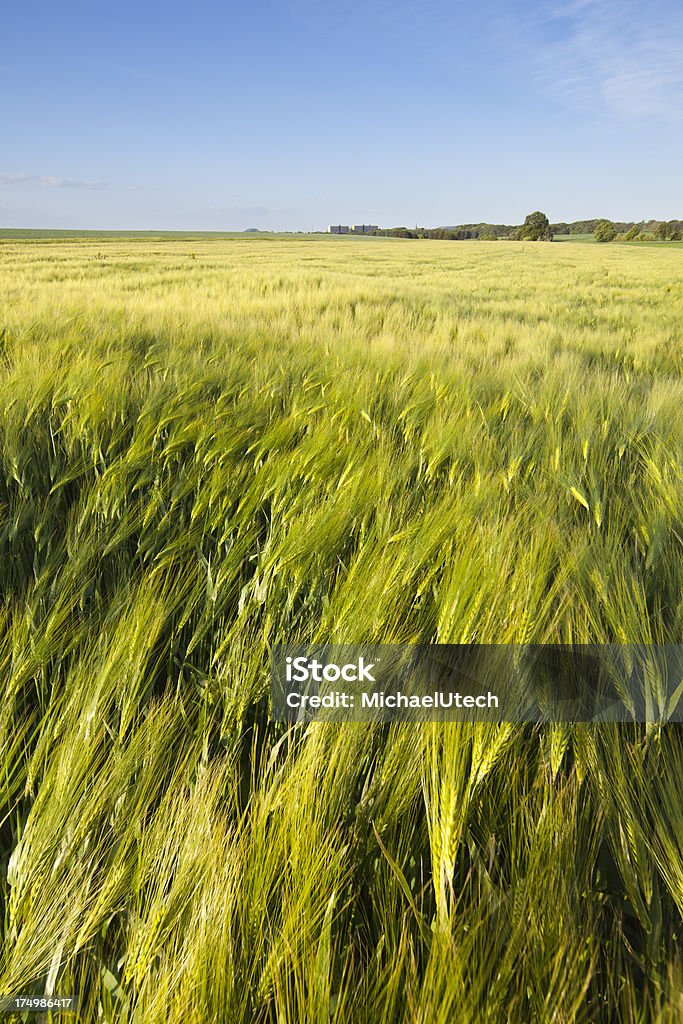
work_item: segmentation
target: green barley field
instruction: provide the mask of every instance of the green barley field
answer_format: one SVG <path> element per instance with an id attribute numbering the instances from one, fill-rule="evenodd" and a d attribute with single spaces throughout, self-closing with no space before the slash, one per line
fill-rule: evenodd
<path id="1" fill-rule="evenodd" d="M 680 1022 L 683 1018 L 683 734 L 680 726 L 276 725 L 269 721 L 269 656 L 275 642 L 683 642 L 683 248 L 325 238 L 50 238 L 0 240 L 0 672 L 0 994 L 79 994 L 74 1024 L 532 1024 Z"/>

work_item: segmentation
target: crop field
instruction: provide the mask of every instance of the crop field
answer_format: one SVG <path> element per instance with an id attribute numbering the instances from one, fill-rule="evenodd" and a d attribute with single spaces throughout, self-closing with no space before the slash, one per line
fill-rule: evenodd
<path id="1" fill-rule="evenodd" d="M 683 1017 L 683 734 L 680 726 L 273 724 L 269 713 L 269 656 L 275 642 L 683 642 L 683 248 L 307 238 L 111 238 L 0 240 L 0 925 L 0 993 L 79 994 L 76 1022 L 137 1024 L 534 1024 L 679 1022 Z"/>

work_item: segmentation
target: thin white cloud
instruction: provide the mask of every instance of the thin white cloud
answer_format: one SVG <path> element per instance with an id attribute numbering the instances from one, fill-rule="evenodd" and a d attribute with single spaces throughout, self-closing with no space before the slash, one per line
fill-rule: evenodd
<path id="1" fill-rule="evenodd" d="M 647 118 L 673 122 L 683 120 L 683 7 L 668 0 L 650 0 L 644 4 L 638 0 L 567 0 L 542 4 L 524 21 L 534 53 L 536 66 L 541 78 L 553 91 L 576 104 L 599 113 L 602 108 L 624 119 Z"/>
<path id="2" fill-rule="evenodd" d="M 46 188 L 101 189 L 107 187 L 107 182 L 92 181 L 43 175 L 21 174 L 0 174 L 0 185 L 10 186 L 17 185 L 35 185 Z"/>

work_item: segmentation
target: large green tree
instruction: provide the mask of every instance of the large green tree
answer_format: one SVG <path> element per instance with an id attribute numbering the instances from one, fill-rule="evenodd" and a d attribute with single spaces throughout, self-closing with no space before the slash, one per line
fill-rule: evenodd
<path id="1" fill-rule="evenodd" d="M 615 237 L 617 232 L 613 223 L 606 219 L 599 221 L 595 228 L 594 237 L 597 242 L 611 242 Z"/>
<path id="2" fill-rule="evenodd" d="M 526 240 L 552 240 L 553 235 L 548 218 L 545 214 L 540 211 L 536 211 L 526 216 L 524 223 L 520 231 L 520 238 Z"/>

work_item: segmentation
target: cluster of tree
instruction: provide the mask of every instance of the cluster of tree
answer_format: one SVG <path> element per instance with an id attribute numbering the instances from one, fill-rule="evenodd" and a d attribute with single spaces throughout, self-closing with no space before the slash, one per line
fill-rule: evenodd
<path id="1" fill-rule="evenodd" d="M 585 235 L 594 233 L 598 224 L 605 220 L 602 218 L 591 219 L 572 222 L 558 222 L 551 225 L 554 234 L 559 235 L 565 235 L 580 234 Z M 633 222 L 613 222 L 616 230 L 619 232 L 625 232 L 632 226 Z"/>
<path id="2" fill-rule="evenodd" d="M 679 220 L 613 220 L 608 222 L 612 224 L 617 234 L 627 234 L 635 228 L 637 234 L 651 234 L 652 238 L 663 239 L 671 239 L 672 235 L 679 231 L 683 232 L 683 221 Z M 597 217 L 592 220 L 575 220 L 570 223 L 562 221 L 551 225 L 554 234 L 594 234 L 598 225 L 605 222 L 603 217 Z"/>
<path id="3" fill-rule="evenodd" d="M 597 241 L 626 240 L 680 240 L 683 236 L 683 222 L 679 220 L 667 221 L 615 222 L 598 218 L 584 221 L 550 223 L 546 215 L 539 210 L 527 216 L 522 226 L 484 223 L 458 225 L 433 228 L 416 227 L 412 229 L 405 227 L 381 228 L 369 233 L 382 236 L 418 239 L 467 240 L 471 239 L 488 240 L 552 240 L 554 235 L 593 234 Z"/>
<path id="4" fill-rule="evenodd" d="M 430 228 L 418 227 L 411 229 L 404 227 L 381 229 L 371 232 L 376 235 L 417 239 L 422 238 L 446 240 L 468 240 L 472 239 L 485 240 L 509 239 L 552 240 L 552 231 L 547 216 L 539 211 L 528 215 L 522 227 L 514 225 L 481 223 Z"/>
<path id="5" fill-rule="evenodd" d="M 640 233 L 648 233 L 651 231 L 655 239 L 660 240 L 665 240 L 680 241 L 683 237 L 683 222 L 675 220 L 665 222 L 655 222 L 653 226 L 647 226 L 644 231 L 639 229 Z"/>
<path id="6" fill-rule="evenodd" d="M 370 233 L 383 236 L 407 238 L 424 238 L 446 240 L 466 240 L 475 239 L 492 240 L 512 237 L 517 228 L 511 225 L 503 225 L 481 223 L 433 228 L 416 227 L 412 229 L 402 227 L 379 229 Z"/>
<path id="7" fill-rule="evenodd" d="M 620 225 L 607 220 L 597 221 L 593 234 L 597 242 L 608 242 L 615 239 L 630 241 L 640 240 L 645 241 L 680 241 L 683 237 L 683 225 L 682 221 L 654 222 L 626 225 Z"/>

